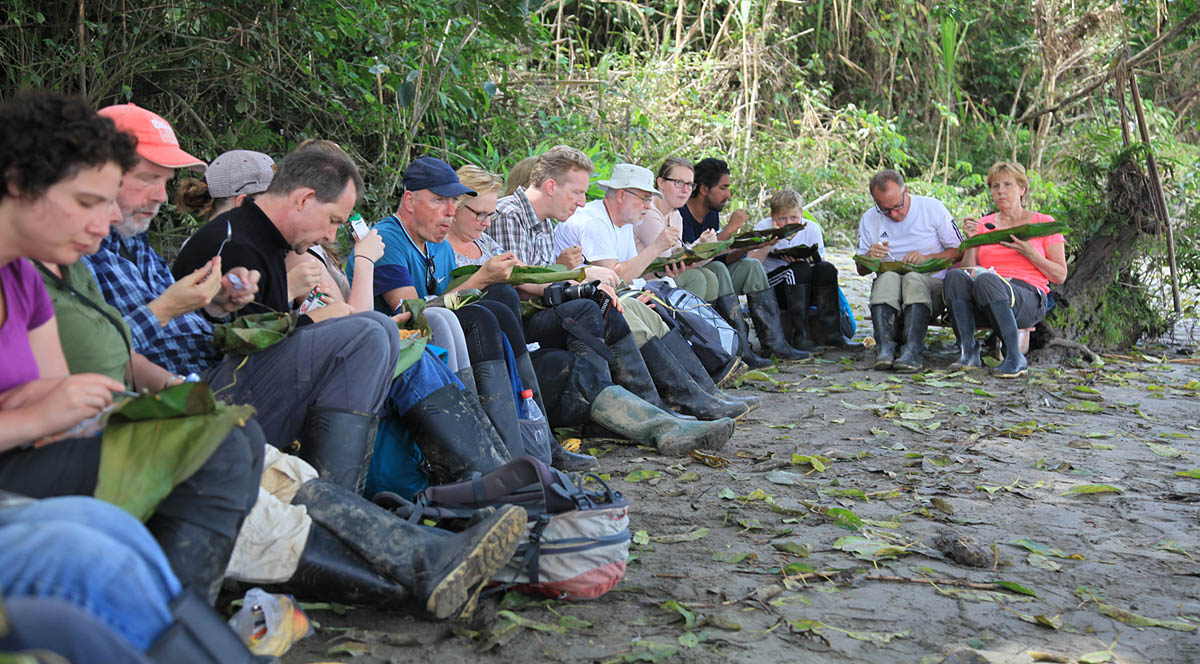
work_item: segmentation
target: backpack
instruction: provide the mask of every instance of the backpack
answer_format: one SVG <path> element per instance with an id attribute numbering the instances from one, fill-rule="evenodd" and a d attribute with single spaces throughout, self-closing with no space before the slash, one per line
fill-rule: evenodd
<path id="1" fill-rule="evenodd" d="M 646 282 L 645 289 L 653 294 L 660 305 L 653 308 L 670 326 L 679 330 L 707 371 L 711 374 L 719 373 L 737 354 L 739 341 L 736 332 L 713 307 L 691 292 L 681 288 L 671 286 L 664 280 Z"/>
<path id="2" fill-rule="evenodd" d="M 464 524 L 478 509 L 497 504 L 515 504 L 527 510 L 526 539 L 506 566 L 493 576 L 494 591 L 511 588 L 561 599 L 578 600 L 598 598 L 611 590 L 624 575 L 631 536 L 628 527 L 628 504 L 620 493 L 612 490 L 596 475 L 588 474 L 575 479 L 525 454 L 486 474 L 452 484 L 430 487 L 421 492 L 410 502 L 392 493 L 376 494 L 375 502 L 413 522 L 430 518 L 452 528 Z M 602 487 L 601 491 L 586 490 L 582 485 L 587 477 L 596 480 Z"/>

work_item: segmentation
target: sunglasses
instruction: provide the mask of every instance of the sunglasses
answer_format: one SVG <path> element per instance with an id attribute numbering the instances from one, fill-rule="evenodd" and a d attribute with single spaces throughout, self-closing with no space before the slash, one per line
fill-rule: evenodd
<path id="1" fill-rule="evenodd" d="M 435 274 L 435 266 L 432 258 L 426 255 L 424 258 L 427 270 L 427 281 L 426 283 L 428 295 L 433 295 L 437 294 L 438 281 Z"/>

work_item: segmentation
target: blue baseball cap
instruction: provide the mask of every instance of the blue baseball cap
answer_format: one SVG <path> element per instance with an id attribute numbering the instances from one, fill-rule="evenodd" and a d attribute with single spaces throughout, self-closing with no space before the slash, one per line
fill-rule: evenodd
<path id="1" fill-rule="evenodd" d="M 402 180 L 402 185 L 406 191 L 417 191 L 427 189 L 440 196 L 453 197 L 464 195 L 477 196 L 476 192 L 461 183 L 456 173 L 449 164 L 442 160 L 427 156 L 413 160 L 405 171 Z"/>

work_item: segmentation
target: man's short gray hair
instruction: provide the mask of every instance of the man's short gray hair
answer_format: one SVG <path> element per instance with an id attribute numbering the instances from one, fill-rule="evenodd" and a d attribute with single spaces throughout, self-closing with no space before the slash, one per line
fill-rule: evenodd
<path id="1" fill-rule="evenodd" d="M 324 203 L 336 201 L 344 192 L 348 183 L 353 183 L 356 191 L 355 205 L 359 203 L 364 193 L 364 182 L 358 168 L 345 152 L 314 148 L 297 149 L 282 159 L 278 164 L 276 173 L 265 193 L 269 195 L 286 195 L 300 188 L 310 188 L 314 190 L 317 200 Z"/>
<path id="2" fill-rule="evenodd" d="M 872 193 L 883 190 L 889 182 L 901 187 L 905 185 L 904 179 L 901 173 L 893 169 L 883 169 L 874 174 L 870 180 L 869 185 L 869 192 Z"/>

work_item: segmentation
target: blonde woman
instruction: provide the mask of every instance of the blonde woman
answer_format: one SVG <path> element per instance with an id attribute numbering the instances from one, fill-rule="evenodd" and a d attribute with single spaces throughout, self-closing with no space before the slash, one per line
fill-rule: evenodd
<path id="1" fill-rule="evenodd" d="M 965 250 L 960 269 L 949 271 L 944 279 L 944 294 L 960 349 L 960 358 L 950 368 L 981 367 L 980 345 L 974 338 L 976 314 L 990 319 L 1004 346 L 1004 361 L 991 372 L 998 377 L 1015 378 L 1027 373 L 1027 361 L 1020 349 L 1019 330 L 1033 326 L 1045 317 L 1050 283 L 1062 284 L 1068 273 L 1065 256 L 1065 239 L 1060 233 L 1024 240 L 1012 236 L 1010 241 Z M 1018 163 L 1001 161 L 991 166 L 986 181 L 998 211 L 977 220 L 967 220 L 964 230 L 967 236 L 1028 224 L 1052 222 L 1052 216 L 1028 210 L 1029 181 L 1024 168 Z"/>

